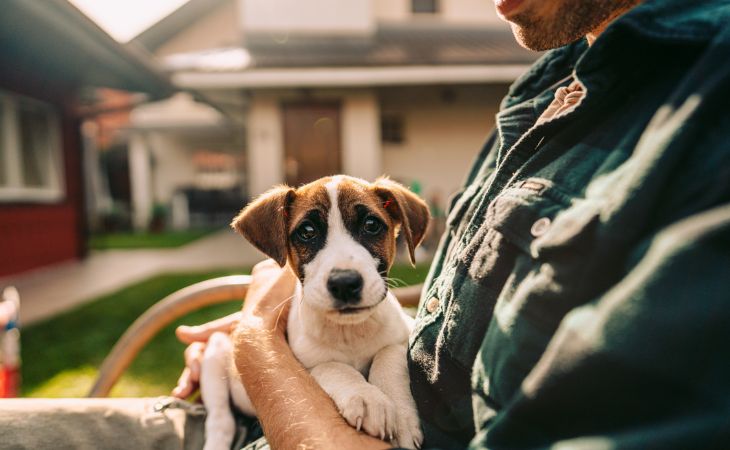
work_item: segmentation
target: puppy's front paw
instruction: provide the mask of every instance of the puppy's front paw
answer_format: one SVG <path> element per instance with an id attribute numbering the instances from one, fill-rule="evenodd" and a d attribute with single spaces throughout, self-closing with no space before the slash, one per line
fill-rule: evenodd
<path id="1" fill-rule="evenodd" d="M 342 415 L 350 425 L 359 430 L 363 430 L 370 435 L 382 439 L 394 439 L 397 426 L 397 417 L 395 405 L 379 388 L 370 385 L 366 388 L 357 389 L 347 396 L 339 407 Z"/>
<path id="2" fill-rule="evenodd" d="M 397 428 L 392 443 L 397 446 L 405 448 L 415 448 L 420 449 L 423 441 L 423 435 L 418 414 L 414 408 L 403 408 L 398 411 L 397 420 Z"/>

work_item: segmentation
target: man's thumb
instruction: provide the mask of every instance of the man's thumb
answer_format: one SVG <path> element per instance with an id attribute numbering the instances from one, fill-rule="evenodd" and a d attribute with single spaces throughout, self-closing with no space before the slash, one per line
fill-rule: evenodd
<path id="1" fill-rule="evenodd" d="M 176 328 L 175 333 L 178 339 L 185 344 L 189 344 L 198 341 L 202 342 L 206 342 L 211 334 L 215 331 L 208 328 L 204 326 L 191 326 L 181 325 Z"/>
<path id="2" fill-rule="evenodd" d="M 207 342 L 208 338 L 215 332 L 220 331 L 230 334 L 231 328 L 240 321 L 241 313 L 237 312 L 218 319 L 198 326 L 190 326 L 182 325 L 177 327 L 175 331 L 177 337 L 182 343 L 189 344 L 195 342 Z"/>

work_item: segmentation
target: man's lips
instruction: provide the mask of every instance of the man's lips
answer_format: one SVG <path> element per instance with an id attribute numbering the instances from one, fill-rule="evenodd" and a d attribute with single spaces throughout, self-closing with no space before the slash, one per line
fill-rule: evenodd
<path id="1" fill-rule="evenodd" d="M 505 18 L 506 18 L 512 13 L 516 12 L 519 8 L 524 2 L 524 0 L 494 0 L 496 8 L 499 14 Z"/>

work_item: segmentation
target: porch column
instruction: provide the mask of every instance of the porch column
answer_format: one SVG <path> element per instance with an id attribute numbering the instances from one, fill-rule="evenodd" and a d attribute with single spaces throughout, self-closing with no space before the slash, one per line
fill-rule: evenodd
<path id="1" fill-rule="evenodd" d="M 380 109 L 376 93 L 372 91 L 360 91 L 345 95 L 343 99 L 342 110 L 342 139 L 343 151 L 342 156 L 343 172 L 348 175 L 359 177 L 371 181 L 383 174 L 383 168 L 380 129 Z"/>
<path id="2" fill-rule="evenodd" d="M 143 231 L 147 229 L 150 222 L 153 204 L 152 193 L 150 155 L 144 135 L 141 133 L 135 133 L 130 137 L 129 148 L 129 165 L 132 211 L 132 225 L 136 231 Z"/>
<path id="3" fill-rule="evenodd" d="M 251 101 L 248 124 L 247 142 L 248 146 L 248 193 L 253 198 L 276 185 L 284 182 L 284 171 L 283 162 L 284 158 L 282 117 L 279 105 L 276 97 L 256 96 Z"/>

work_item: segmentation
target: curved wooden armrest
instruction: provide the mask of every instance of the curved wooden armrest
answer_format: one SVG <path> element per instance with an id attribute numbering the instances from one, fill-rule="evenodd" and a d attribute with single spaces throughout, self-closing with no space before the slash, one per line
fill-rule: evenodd
<path id="1" fill-rule="evenodd" d="M 117 342 L 102 364 L 96 381 L 87 397 L 106 397 L 114 385 L 142 348 L 163 328 L 184 315 L 207 306 L 244 298 L 252 277 L 245 275 L 236 275 L 216 278 L 197 283 L 177 291 L 158 302 L 136 319 Z"/>
<path id="2" fill-rule="evenodd" d="M 134 321 L 117 342 L 103 362 L 96 380 L 87 397 L 107 397 L 114 385 L 144 346 L 163 328 L 186 314 L 207 306 L 243 299 L 252 278 L 247 275 L 236 275 L 216 278 L 197 283 L 177 291 L 159 301 Z M 418 304 L 422 285 L 394 289 L 393 291 L 403 306 L 414 306 Z"/>

